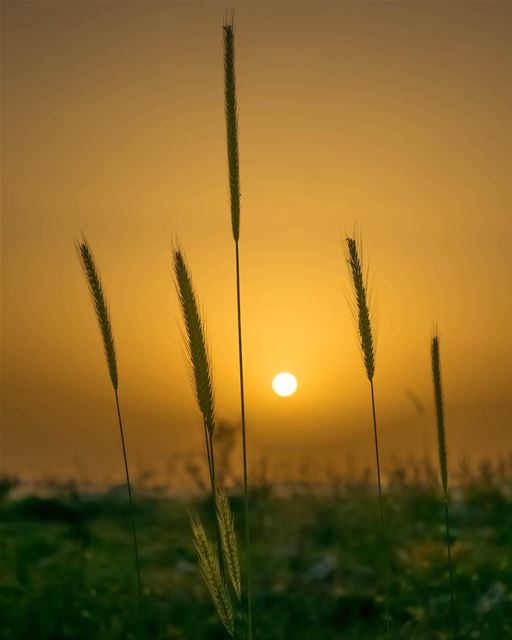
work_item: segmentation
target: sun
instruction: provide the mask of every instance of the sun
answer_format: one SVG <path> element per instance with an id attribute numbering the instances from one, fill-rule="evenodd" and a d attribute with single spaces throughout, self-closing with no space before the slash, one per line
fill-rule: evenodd
<path id="1" fill-rule="evenodd" d="M 280 396 L 285 397 L 291 396 L 296 392 L 298 384 L 297 385 L 297 380 L 294 375 L 288 372 L 279 372 L 273 379 L 272 383 L 272 387 L 275 393 Z"/>

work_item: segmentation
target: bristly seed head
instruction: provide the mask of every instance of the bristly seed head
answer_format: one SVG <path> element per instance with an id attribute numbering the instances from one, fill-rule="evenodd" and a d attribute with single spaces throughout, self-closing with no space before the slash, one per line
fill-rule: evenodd
<path id="1" fill-rule="evenodd" d="M 235 528 L 234 517 L 230 507 L 229 500 L 225 491 L 221 490 L 216 492 L 216 514 L 224 562 L 231 585 L 237 597 L 238 601 L 241 601 L 241 578 L 238 554 L 238 548 Z"/>
<path id="2" fill-rule="evenodd" d="M 357 322 L 359 342 L 368 379 L 372 382 L 375 372 L 375 356 L 373 332 L 370 311 L 370 303 L 364 276 L 363 271 L 362 260 L 358 244 L 354 238 L 346 237 L 347 253 L 347 264 L 351 278 L 352 286 L 355 298 L 355 311 Z"/>
<path id="3" fill-rule="evenodd" d="M 227 138 L 227 152 L 229 172 L 229 180 L 232 230 L 234 239 L 238 243 L 240 231 L 240 188 L 239 165 L 238 128 L 235 64 L 234 37 L 233 23 L 227 23 L 223 26 L 224 38 L 224 60 L 225 82 L 225 111 Z"/>
<path id="4" fill-rule="evenodd" d="M 181 307 L 185 328 L 185 338 L 187 353 L 189 360 L 189 371 L 198 406 L 203 416 L 204 424 L 209 434 L 213 436 L 215 425 L 214 396 L 212 374 L 206 339 L 206 331 L 199 310 L 190 274 L 184 257 L 180 249 L 173 249 L 173 258 L 176 286 Z"/>
<path id="5" fill-rule="evenodd" d="M 193 542 L 198 558 L 200 571 L 202 575 L 220 620 L 228 632 L 230 636 L 234 636 L 234 613 L 226 584 L 221 572 L 218 554 L 214 545 L 206 532 L 204 526 L 195 512 L 189 513 L 193 537 Z"/>
<path id="6" fill-rule="evenodd" d="M 95 264 L 93 253 L 87 240 L 82 233 L 82 241 L 75 241 L 75 245 L 80 262 L 87 282 L 103 341 L 104 350 L 111 380 L 114 390 L 117 391 L 118 387 L 118 375 L 114 342 L 109 310 L 104 295 L 100 276 Z"/>
<path id="7" fill-rule="evenodd" d="M 431 341 L 431 355 L 434 401 L 435 413 L 438 437 L 439 458 L 443 491 L 445 499 L 447 499 L 448 493 L 447 449 L 446 442 L 446 434 L 444 404 L 441 373 L 440 352 L 440 342 L 438 334 L 436 332 Z"/>

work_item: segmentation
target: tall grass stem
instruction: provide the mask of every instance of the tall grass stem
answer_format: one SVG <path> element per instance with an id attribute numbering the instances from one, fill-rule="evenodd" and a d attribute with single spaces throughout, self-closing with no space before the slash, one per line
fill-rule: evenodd
<path id="1" fill-rule="evenodd" d="M 189 378 L 194 391 L 196 402 L 203 419 L 206 452 L 211 486 L 212 509 L 215 515 L 216 503 L 216 486 L 213 438 L 216 426 L 215 411 L 215 398 L 212 369 L 206 335 L 206 328 L 200 312 L 197 296 L 195 292 L 191 275 L 184 255 L 180 248 L 176 246 L 172 252 L 176 288 L 182 312 L 185 330 L 183 335 L 186 347 Z M 217 540 L 219 562 L 222 570 L 221 536 L 218 531 Z"/>
<path id="2" fill-rule="evenodd" d="M 357 329 L 358 341 L 367 377 L 370 384 L 377 477 L 381 533 L 385 559 L 385 568 L 384 572 L 385 582 L 385 603 L 386 637 L 390 638 L 389 600 L 390 572 L 390 552 L 384 510 L 384 500 L 382 488 L 379 447 L 374 388 L 373 382 L 375 371 L 375 344 L 371 308 L 371 296 L 367 287 L 368 272 L 364 273 L 361 243 L 354 237 L 346 237 L 346 260 L 351 282 L 354 299 L 352 309 Z"/>
<path id="3" fill-rule="evenodd" d="M 140 567 L 139 552 L 137 536 L 134 517 L 134 510 L 131 484 L 124 434 L 123 424 L 122 419 L 117 388 L 114 392 L 121 440 L 124 465 L 126 480 L 128 495 L 129 506 L 131 525 L 133 542 L 135 559 L 135 564 L 137 576 L 139 603 L 142 603 L 143 594 Z"/>
<path id="4" fill-rule="evenodd" d="M 434 405 L 438 439 L 438 446 L 440 470 L 444 502 L 445 528 L 449 579 L 450 601 L 450 619 L 452 631 L 452 638 L 455 640 L 457 632 L 457 626 L 455 614 L 454 594 L 453 585 L 453 567 L 451 549 L 451 541 L 449 523 L 449 505 L 448 472 L 444 399 L 441 370 L 440 343 L 439 335 L 436 330 L 431 341 L 431 357 Z"/>
<path id="5" fill-rule="evenodd" d="M 105 356 L 114 393 L 121 440 L 128 497 L 137 580 L 139 604 L 139 611 L 142 612 L 142 600 L 143 594 L 140 567 L 139 553 L 134 516 L 134 509 L 128 461 L 125 443 L 124 431 L 118 393 L 118 373 L 115 346 L 111 323 L 110 314 L 103 289 L 101 278 L 95 262 L 92 250 L 84 234 L 80 241 L 75 241 L 75 248 L 86 279 L 103 342 Z"/>
<path id="6" fill-rule="evenodd" d="M 385 561 L 385 604 L 386 626 L 386 632 L 389 639 L 390 633 L 389 610 L 389 574 L 390 568 L 389 547 L 389 543 L 384 514 L 384 508 L 382 490 L 379 449 L 377 423 L 373 378 L 370 381 L 373 424 L 375 450 L 377 474 L 378 486 L 379 502 L 380 522 L 381 532 L 384 539 Z"/>
<path id="7" fill-rule="evenodd" d="M 252 640 L 252 560 L 250 526 L 250 505 L 248 477 L 247 448 L 245 410 L 244 377 L 241 314 L 240 278 L 239 259 L 239 254 L 238 241 L 235 242 L 236 265 L 237 303 L 237 314 L 238 336 L 240 391 L 241 420 L 242 432 L 243 464 L 244 486 L 244 510 L 245 532 L 246 560 L 246 578 L 248 639 Z"/>
<path id="8" fill-rule="evenodd" d="M 173 248 L 172 253 L 175 277 L 176 288 L 182 312 L 185 330 L 184 337 L 188 360 L 188 371 L 191 384 L 193 388 L 198 408 L 202 416 L 205 435 L 205 440 L 212 492 L 212 498 L 215 498 L 215 481 L 213 451 L 213 436 L 215 429 L 215 402 L 213 378 L 206 336 L 206 329 L 201 316 L 197 299 L 189 269 L 183 253 L 180 248 Z"/>
<path id="9" fill-rule="evenodd" d="M 241 312 L 240 277 L 239 245 L 240 229 L 240 185 L 237 102 L 236 87 L 235 56 L 234 27 L 233 20 L 223 25 L 224 45 L 224 87 L 227 151 L 232 231 L 235 244 L 238 340 L 239 362 L 240 396 L 244 486 L 244 505 L 246 564 L 247 616 L 247 634 L 248 640 L 252 640 L 252 570 L 248 471 L 244 383 L 242 335 Z"/>

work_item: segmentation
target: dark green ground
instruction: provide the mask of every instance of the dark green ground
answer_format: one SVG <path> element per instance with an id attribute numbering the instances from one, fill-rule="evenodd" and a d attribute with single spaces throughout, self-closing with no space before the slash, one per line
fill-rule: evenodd
<path id="1" fill-rule="evenodd" d="M 111 639 L 143 638 L 137 626 L 137 608 L 127 513 L 122 500 L 102 497 L 88 500 L 62 496 L 57 499 L 3 500 L 0 509 L 1 542 L 0 633 L 4 640 Z M 384 639 L 382 558 L 375 498 L 361 487 L 335 497 L 316 497 L 310 494 L 278 499 L 261 490 L 254 499 L 255 582 L 255 637 L 267 640 Z M 512 499 L 505 489 L 481 485 L 466 490 L 452 507 L 458 638 L 512 639 Z M 139 498 L 136 516 L 139 531 L 145 592 L 144 613 L 145 637 L 153 639 L 224 639 L 197 572 L 189 532 L 185 503 L 163 499 Z M 432 640 L 450 637 L 447 626 L 448 600 L 442 505 L 434 491 L 408 488 L 392 494 L 388 502 L 392 556 L 391 600 L 392 638 Z M 234 508 L 241 525 L 241 503 L 235 498 Z M 201 503 L 203 513 L 208 514 L 208 504 Z"/>

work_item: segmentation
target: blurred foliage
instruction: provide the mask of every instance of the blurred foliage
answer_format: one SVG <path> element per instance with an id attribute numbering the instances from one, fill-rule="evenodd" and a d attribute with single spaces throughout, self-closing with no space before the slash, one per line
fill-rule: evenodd
<path id="1" fill-rule="evenodd" d="M 4 640 L 117 640 L 135 638 L 209 640 L 225 638 L 199 577 L 191 541 L 187 510 L 193 503 L 205 520 L 212 518 L 211 505 L 206 499 L 187 500 L 139 493 L 136 514 L 140 542 L 144 589 L 144 610 L 139 618 L 127 507 L 122 490 L 99 493 L 82 493 L 74 487 L 67 492 L 59 489 L 54 495 L 4 498 L 0 503 L 0 637 Z M 378 507 L 374 490 L 361 481 L 334 487 L 329 491 L 310 490 L 304 485 L 281 496 L 269 488 L 256 490 L 253 497 L 255 588 L 255 638 L 263 640 L 358 640 L 383 638 L 383 555 L 379 546 Z M 460 638 L 498 640 L 512 637 L 512 499 L 509 484 L 485 467 L 454 495 L 451 509 L 454 549 L 456 604 Z M 391 613 L 393 637 L 411 640 L 433 640 L 449 638 L 448 599 L 442 504 L 438 490 L 430 483 L 405 483 L 399 470 L 391 477 L 386 503 L 392 551 Z M 232 502 L 237 522 L 242 524 L 242 500 L 235 495 Z"/>

